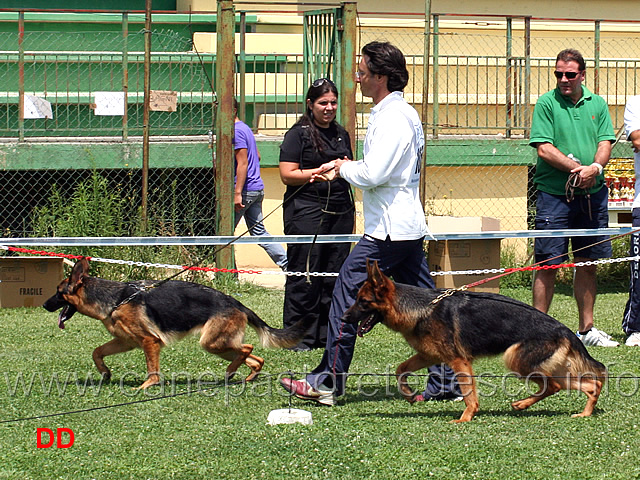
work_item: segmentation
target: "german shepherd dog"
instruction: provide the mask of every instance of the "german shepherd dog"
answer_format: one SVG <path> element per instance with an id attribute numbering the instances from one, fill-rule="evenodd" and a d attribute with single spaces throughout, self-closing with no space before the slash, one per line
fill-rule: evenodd
<path id="1" fill-rule="evenodd" d="M 231 362 L 226 371 L 226 378 L 230 379 L 244 362 L 251 370 L 245 381 L 254 380 L 264 365 L 264 360 L 252 354 L 253 345 L 243 343 L 246 324 L 255 329 L 263 347 L 290 347 L 296 345 L 305 333 L 306 327 L 300 322 L 287 329 L 275 329 L 270 327 L 251 310 L 232 297 L 200 284 L 180 281 L 139 281 L 126 283 L 88 276 L 89 265 L 87 259 L 82 259 L 74 265 L 70 277 L 58 284 L 57 293 L 44 303 L 43 307 L 50 312 L 63 308 L 58 319 L 59 328 L 64 328 L 64 322 L 78 312 L 101 321 L 114 338 L 93 351 L 93 360 L 98 370 L 107 381 L 112 375 L 104 361 L 104 357 L 138 348 L 144 351 L 148 374 L 146 380 L 139 388 L 143 389 L 160 383 L 159 357 L 161 348 L 192 333 L 200 332 L 200 345 L 207 351 Z"/>
<path id="2" fill-rule="evenodd" d="M 586 417 L 592 414 L 607 375 L 605 366 L 591 357 L 582 343 L 570 329 L 553 318 L 526 304 L 498 294 L 464 291 L 447 292 L 441 289 L 427 289 L 394 283 L 380 271 L 376 261 L 372 265 L 367 261 L 368 278 L 359 291 L 356 302 L 344 314 L 345 323 L 359 324 L 357 332 L 360 337 L 368 332 L 378 323 L 382 323 L 392 330 L 400 332 L 417 354 L 402 363 L 396 371 L 400 391 L 404 398 L 413 404 L 416 394 L 407 383 L 407 375 L 432 364 L 447 363 L 455 372 L 466 406 L 458 422 L 469 422 L 479 409 L 472 364 L 477 357 L 503 353 L 506 366 L 515 373 L 536 383 L 539 387 L 537 393 L 511 404 L 514 410 L 523 410 L 562 389 L 580 390 L 586 394 L 587 402 L 583 411 L 573 417 Z"/>

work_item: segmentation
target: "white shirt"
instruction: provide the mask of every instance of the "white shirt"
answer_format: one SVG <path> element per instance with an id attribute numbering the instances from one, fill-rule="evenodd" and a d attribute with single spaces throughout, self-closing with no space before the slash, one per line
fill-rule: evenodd
<path id="1" fill-rule="evenodd" d="M 404 99 L 401 92 L 392 92 L 371 110 L 364 145 L 364 158 L 356 162 L 346 162 L 340 166 L 340 176 L 353 185 L 363 190 L 363 198 L 365 225 L 365 234 L 383 240 L 389 236 L 391 240 L 412 240 L 424 237 L 428 232 L 425 216 L 419 196 L 419 184 L 424 138 L 423 128 L 417 113 Z"/>
<path id="2" fill-rule="evenodd" d="M 624 115 L 624 122 L 627 139 L 631 133 L 636 130 L 640 130 L 640 96 L 634 96 L 629 98 L 626 105 Z M 640 173 L 640 152 L 634 152 L 634 168 L 636 173 L 635 194 L 632 208 L 640 208 L 640 191 L 638 187 L 640 184 L 638 177 Z"/>

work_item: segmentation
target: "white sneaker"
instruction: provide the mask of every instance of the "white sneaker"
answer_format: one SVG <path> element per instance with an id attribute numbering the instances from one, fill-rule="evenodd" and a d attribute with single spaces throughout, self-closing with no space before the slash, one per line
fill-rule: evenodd
<path id="1" fill-rule="evenodd" d="M 590 331 L 583 335 L 582 336 L 579 332 L 575 333 L 585 346 L 596 346 L 611 347 L 615 347 L 619 346 L 619 343 L 615 341 L 607 334 L 599 330 L 594 327 L 592 327 Z"/>
<path id="2" fill-rule="evenodd" d="M 628 346 L 640 346 L 640 332 L 635 332 L 628 336 L 625 343 Z"/>

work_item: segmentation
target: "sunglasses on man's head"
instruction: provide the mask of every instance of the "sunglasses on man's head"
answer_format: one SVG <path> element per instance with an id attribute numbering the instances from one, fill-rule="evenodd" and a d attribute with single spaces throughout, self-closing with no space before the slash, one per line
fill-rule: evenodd
<path id="1" fill-rule="evenodd" d="M 570 80 L 574 79 L 578 76 L 580 72 L 564 72 L 554 71 L 554 74 L 557 79 L 562 79 L 564 75 L 566 78 Z"/>
<path id="2" fill-rule="evenodd" d="M 312 83 L 312 87 L 317 88 L 324 84 L 326 82 L 330 84 L 330 85 L 334 85 L 334 84 L 330 79 L 326 78 L 319 78 Z"/>

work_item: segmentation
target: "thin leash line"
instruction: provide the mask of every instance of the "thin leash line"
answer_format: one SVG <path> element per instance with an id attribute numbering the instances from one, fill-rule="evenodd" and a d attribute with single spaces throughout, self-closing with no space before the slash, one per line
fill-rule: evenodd
<path id="1" fill-rule="evenodd" d="M 459 287 L 456 289 L 452 289 L 453 291 L 464 290 L 489 282 L 520 271 L 526 271 L 543 263 L 551 261 L 562 257 L 569 254 L 561 254 L 554 257 L 537 262 L 525 267 L 518 267 L 510 269 L 506 269 L 507 271 L 498 275 L 484 279 Z M 576 252 L 607 242 L 622 238 L 628 235 L 636 234 L 640 232 L 640 228 L 637 228 L 628 232 L 617 235 L 571 251 L 574 256 Z"/>
<path id="2" fill-rule="evenodd" d="M 195 394 L 194 390 L 190 390 L 173 394 L 120 403 L 54 413 L 30 416 L 0 421 L 0 425 L 3 425 L 41 419 L 51 418 L 123 407 L 151 402 L 159 400 L 170 399 Z M 582 378 L 587 379 L 626 380 L 640 380 L 640 376 L 634 375 L 619 375 L 615 376 L 609 375 L 605 377 L 596 375 L 572 376 L 554 376 L 544 375 L 543 378 L 552 379 Z M 535 375 L 523 377 L 513 372 L 501 374 L 457 374 L 456 376 L 462 378 L 484 379 L 499 378 L 512 378 L 518 380 L 526 380 Z M 374 373 L 370 372 L 362 373 L 351 372 L 338 374 L 345 377 L 358 376 L 362 378 L 366 376 L 388 378 L 397 378 L 397 374 L 387 373 Z M 289 371 L 278 374 L 260 374 L 260 377 L 266 377 L 278 379 L 285 377 L 291 378 L 308 374 L 309 372 Z M 244 380 L 234 382 L 198 390 L 197 393 L 209 391 L 233 385 L 247 385 Z M 430 374 L 423 374 L 412 372 L 406 372 L 403 377 L 429 378 Z M 289 401 L 289 410 L 292 406 L 292 395 L 288 395 Z"/>
<path id="3" fill-rule="evenodd" d="M 345 215 L 355 210 L 355 203 L 351 189 L 351 186 L 347 187 L 351 201 L 351 207 L 344 211 L 338 212 L 330 211 L 329 206 L 331 194 L 331 183 L 329 180 L 327 190 L 326 201 L 323 208 L 320 194 L 316 191 L 320 208 L 320 212 L 323 214 L 316 228 L 316 230 L 306 258 L 306 280 L 307 284 L 311 284 L 311 267 L 310 265 L 312 252 L 316 244 L 318 236 L 325 218 L 325 215 Z M 334 169 L 336 167 L 332 167 L 324 172 L 328 172 Z"/>
<path id="4" fill-rule="evenodd" d="M 117 408 L 160 400 L 173 398 L 192 394 L 194 391 L 186 391 L 172 394 L 138 400 L 133 401 L 87 408 L 49 414 L 45 414 L 0 421 L 0 424 L 6 424 L 32 420 L 49 418 L 81 413 L 104 410 L 113 408 Z M 204 392 L 230 385 L 239 385 L 245 383 L 241 381 L 237 381 L 223 385 L 201 389 L 198 389 L 198 392 Z"/>
<path id="5" fill-rule="evenodd" d="M 307 180 L 301 185 L 286 199 L 269 212 L 267 215 L 263 216 L 262 222 L 282 207 L 298 194 L 309 182 L 311 180 Z M 187 267 L 148 288 L 155 288 L 187 271 L 198 267 L 201 262 L 196 262 L 196 263 Z M 249 233 L 252 228 L 260 222 L 250 226 L 246 231 L 230 240 L 225 244 L 215 250 L 214 251 L 213 255 L 215 255 Z M 332 170 L 330 169 L 326 171 Z"/>
<path id="6" fill-rule="evenodd" d="M 193 270 L 199 267 L 200 261 L 182 269 L 166 278 L 162 280 L 147 286 L 143 285 L 131 285 L 137 289 L 128 297 L 121 301 L 112 308 L 107 318 L 109 318 L 117 309 L 133 300 L 137 296 L 142 293 L 161 286 L 187 271 Z M 293 198 L 312 180 L 310 178 L 297 188 L 291 195 L 262 218 L 262 222 L 280 208 L 282 207 Z M 214 250 L 212 255 L 216 255 L 225 248 L 229 246 L 250 232 L 253 227 L 259 223 L 255 223 L 247 228 L 242 234 L 236 236 L 220 247 Z M 309 271 L 309 267 L 307 262 L 307 281 L 310 282 Z M 322 173 L 329 172 L 336 167 L 331 167 Z"/>
<path id="7" fill-rule="evenodd" d="M 459 288 L 463 290 L 484 284 L 490 281 L 509 275 L 518 271 L 525 271 L 522 269 L 533 267 L 545 262 L 547 262 L 564 256 L 566 254 L 562 254 L 533 264 L 528 267 L 522 267 L 507 271 L 502 274 L 465 285 Z M 576 250 L 572 250 L 572 253 L 588 248 L 629 235 L 640 232 L 640 228 L 638 228 L 629 232 L 608 238 L 587 246 L 582 247 Z M 625 127 L 623 124 L 616 134 L 615 139 L 611 146 L 612 150 L 621 139 L 625 131 Z M 566 183 L 569 184 L 571 180 L 571 175 Z M 591 210 L 591 204 L 589 200 L 589 210 Z M 573 196 L 573 192 L 571 192 L 572 198 Z"/>

